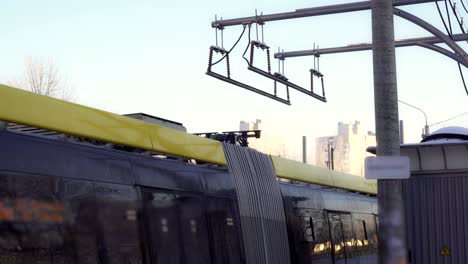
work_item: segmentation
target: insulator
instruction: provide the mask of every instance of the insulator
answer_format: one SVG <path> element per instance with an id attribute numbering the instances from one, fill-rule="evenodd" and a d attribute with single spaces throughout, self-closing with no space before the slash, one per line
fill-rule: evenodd
<path id="1" fill-rule="evenodd" d="M 290 100 L 289 93 L 289 86 L 286 86 L 287 98 L 288 102 Z"/>
<path id="2" fill-rule="evenodd" d="M 227 78 L 230 78 L 230 67 L 229 54 L 226 54 L 227 69 Z"/>
<path id="3" fill-rule="evenodd" d="M 313 94 L 314 86 L 314 75 L 312 71 L 310 71 L 311 84 L 310 82 L 311 86 L 311 91 Z"/>
<path id="4" fill-rule="evenodd" d="M 209 56 L 208 71 L 209 72 L 211 71 L 213 56 L 213 50 L 214 49 L 210 48 Z"/>
<path id="5" fill-rule="evenodd" d="M 325 97 L 325 96 L 324 81 L 322 76 L 321 78 L 322 92 L 322 96 Z"/>
<path id="6" fill-rule="evenodd" d="M 254 59 L 254 45 L 252 42 L 251 46 L 250 59 L 250 65 L 253 65 Z"/>
<path id="7" fill-rule="evenodd" d="M 268 73 L 272 74 L 271 73 L 271 61 L 270 54 L 270 50 L 269 48 L 265 51 L 267 51 L 267 57 Z"/>
<path id="8" fill-rule="evenodd" d="M 277 82 L 278 81 L 274 80 L 274 96 L 277 96 Z"/>

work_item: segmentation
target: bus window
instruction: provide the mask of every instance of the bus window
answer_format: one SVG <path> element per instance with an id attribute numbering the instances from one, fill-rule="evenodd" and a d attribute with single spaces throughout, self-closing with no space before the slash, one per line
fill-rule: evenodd
<path id="1" fill-rule="evenodd" d="M 137 224 L 121 216 L 121 211 L 117 205 L 125 204 L 126 212 L 130 203 L 123 198 L 113 199 L 107 195 L 103 196 L 96 191 L 96 184 L 90 182 L 64 179 L 54 177 L 36 176 L 16 174 L 6 175 L 0 173 L 0 263 L 19 264 L 27 263 L 36 264 L 80 264 L 123 263 L 136 264 L 141 263 L 139 240 L 131 230 L 137 230 Z M 106 190 L 125 189 L 125 193 L 130 194 L 135 191 L 126 188 L 114 186 Z M 137 201 L 131 197 L 132 203 Z"/>
<path id="2" fill-rule="evenodd" d="M 332 212 L 328 212 L 328 217 L 330 229 L 331 238 L 333 251 L 333 255 L 334 263 L 341 264 L 346 264 L 346 254 L 345 243 L 343 235 L 343 227 L 341 222 L 341 218 L 339 213 Z"/>
<path id="3" fill-rule="evenodd" d="M 213 251 L 213 264 L 238 264 L 242 263 L 241 243 L 239 234 L 240 230 L 240 224 L 235 214 L 233 201 L 227 199 L 210 197 L 208 200 L 207 212 L 209 223 L 211 230 L 211 243 Z"/>
<path id="4" fill-rule="evenodd" d="M 183 250 L 180 236 L 176 196 L 170 192 L 156 191 L 145 191 L 143 195 L 145 210 L 145 221 L 150 235 L 152 263 L 159 264 L 183 264 Z"/>
<path id="5" fill-rule="evenodd" d="M 179 222 L 181 234 L 183 241 L 183 246 L 186 264 L 210 264 L 211 262 L 206 218 L 205 217 L 205 210 L 203 206 L 202 200 L 199 196 L 183 195 L 177 194 L 177 200 L 179 211 Z"/>
<path id="6" fill-rule="evenodd" d="M 350 214 L 342 213 L 340 214 L 342 225 L 344 242 L 345 246 L 346 256 L 347 260 L 346 264 L 350 264 L 357 263 L 355 259 L 353 259 L 355 251 L 355 245 L 356 241 L 353 229 L 353 225 L 352 221 L 351 216 Z"/>
<path id="7" fill-rule="evenodd" d="M 129 263 L 141 263 L 141 255 L 137 213 L 137 197 L 135 189 L 129 186 L 115 184 L 93 183 L 93 188 L 96 199 L 97 212 L 96 233 L 99 241 L 98 252 L 99 258 L 101 259 L 100 263 L 112 264 Z"/>

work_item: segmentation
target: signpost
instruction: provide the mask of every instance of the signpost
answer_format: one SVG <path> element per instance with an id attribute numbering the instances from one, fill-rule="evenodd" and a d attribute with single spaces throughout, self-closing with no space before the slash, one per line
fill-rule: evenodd
<path id="1" fill-rule="evenodd" d="M 380 156 L 378 157 L 367 157 L 365 161 L 365 177 L 368 179 L 376 179 L 380 180 L 389 179 L 408 179 L 410 176 L 410 161 L 408 157 L 402 156 Z"/>

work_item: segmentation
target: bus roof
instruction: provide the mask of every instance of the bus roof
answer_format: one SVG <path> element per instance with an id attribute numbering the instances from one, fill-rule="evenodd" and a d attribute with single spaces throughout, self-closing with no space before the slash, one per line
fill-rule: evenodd
<path id="1" fill-rule="evenodd" d="M 220 142 L 190 134 L 181 131 L 100 110 L 6 86 L 0 84 L 0 120 L 17 123 L 67 134 L 99 140 L 107 142 L 125 145 L 152 151 L 189 158 L 221 165 L 226 165 L 226 159 Z M 365 193 L 376 194 L 377 188 L 376 182 L 367 180 L 361 177 L 340 173 L 277 157 L 271 156 L 272 161 L 278 177 L 305 182 L 346 189 Z"/>

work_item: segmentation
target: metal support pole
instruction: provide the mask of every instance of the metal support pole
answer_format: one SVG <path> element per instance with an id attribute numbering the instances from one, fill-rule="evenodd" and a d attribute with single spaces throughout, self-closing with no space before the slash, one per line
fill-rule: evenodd
<path id="1" fill-rule="evenodd" d="M 374 97 L 377 149 L 377 156 L 397 156 L 400 154 L 399 143 L 399 128 L 397 87 L 395 53 L 394 35 L 393 14 L 392 2 L 387 0 L 372 0 L 372 30 L 373 52 L 374 86 Z M 379 264 L 399 264 L 407 263 L 406 258 L 407 253 L 406 247 L 405 227 L 402 194 L 402 184 L 401 180 L 378 180 L 379 231 Z"/>
<path id="2" fill-rule="evenodd" d="M 306 155 L 307 151 L 306 138 L 306 136 L 303 136 L 302 139 L 303 155 L 303 163 L 307 163 L 307 153 Z"/>

